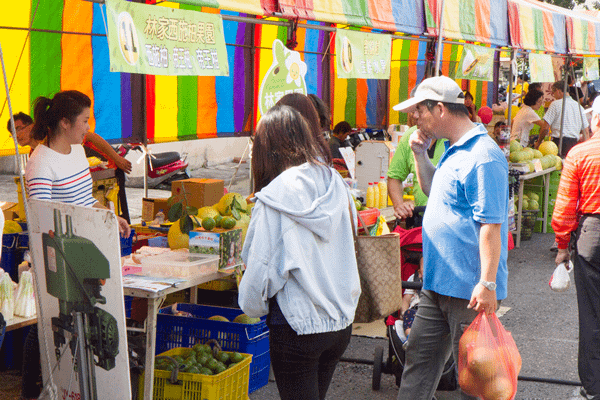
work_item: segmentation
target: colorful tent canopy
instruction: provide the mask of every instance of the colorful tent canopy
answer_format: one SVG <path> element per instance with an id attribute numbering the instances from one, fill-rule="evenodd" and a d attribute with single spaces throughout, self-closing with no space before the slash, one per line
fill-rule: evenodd
<path id="1" fill-rule="evenodd" d="M 600 19 L 592 12 L 583 12 L 562 8 L 551 4 L 541 3 L 540 6 L 558 13 L 564 14 L 566 18 L 567 42 L 568 51 L 572 54 L 596 54 L 600 49 Z"/>
<path id="2" fill-rule="evenodd" d="M 199 7 L 203 6 L 223 10 L 262 16 L 263 15 L 270 15 L 277 10 L 277 0 L 177 0 L 177 3 Z M 155 3 L 156 0 L 151 1 L 147 0 L 148 3 Z"/>
<path id="3" fill-rule="evenodd" d="M 347 24 L 380 29 L 395 32 L 400 32 L 409 34 L 420 35 L 424 32 L 424 22 L 423 5 L 422 1 L 408 0 L 315 0 L 310 1 L 302 0 L 278 0 L 279 7 L 284 17 L 294 19 L 296 18 L 340 24 Z"/>
<path id="4" fill-rule="evenodd" d="M 546 51 L 559 54 L 566 54 L 567 52 L 565 15 L 551 8 L 545 7 L 545 3 L 533 2 L 526 0 L 508 0 L 508 13 L 510 28 L 510 33 L 511 45 L 521 49 L 541 51 Z"/>
<path id="5" fill-rule="evenodd" d="M 499 46 L 508 46 L 508 40 L 507 5 L 506 0 L 444 0 L 443 23 L 443 35 L 448 38 L 484 43 Z M 425 8 L 427 31 L 430 35 L 438 36 L 439 9 L 443 0 L 423 0 Z"/>

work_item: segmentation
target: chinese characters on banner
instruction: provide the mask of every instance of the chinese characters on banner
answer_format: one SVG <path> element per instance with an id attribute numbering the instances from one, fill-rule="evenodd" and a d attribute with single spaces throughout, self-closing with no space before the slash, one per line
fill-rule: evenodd
<path id="1" fill-rule="evenodd" d="M 460 60 L 457 66 L 455 78 L 458 79 L 465 79 L 481 81 L 493 81 L 493 70 L 494 50 L 490 48 L 480 46 L 468 45 L 464 45 Z"/>
<path id="2" fill-rule="evenodd" d="M 343 79 L 357 78 L 360 79 L 390 79 L 391 42 L 391 35 L 376 34 L 342 29 L 337 29 L 335 41 L 336 51 L 337 77 Z"/>
<path id="3" fill-rule="evenodd" d="M 598 61 L 598 57 L 587 57 L 583 59 L 583 80 L 588 81 L 598 80 L 600 77 Z"/>
<path id="4" fill-rule="evenodd" d="M 222 20 L 220 15 L 134 3 L 121 0 L 110 0 L 106 2 L 108 13 L 108 31 L 111 71 L 157 75 L 229 76 L 229 69 Z"/>
<path id="5" fill-rule="evenodd" d="M 555 80 L 552 63 L 552 56 L 548 54 L 543 54 L 529 53 L 529 66 L 530 72 L 531 82 L 554 82 Z"/>
<path id="6" fill-rule="evenodd" d="M 300 53 L 289 49 L 278 39 L 275 39 L 272 46 L 273 62 L 262 81 L 259 92 L 259 110 L 262 116 L 285 95 L 289 93 L 296 93 L 307 94 L 307 88 L 305 80 L 305 76 L 307 71 L 307 66 L 301 59 Z"/>

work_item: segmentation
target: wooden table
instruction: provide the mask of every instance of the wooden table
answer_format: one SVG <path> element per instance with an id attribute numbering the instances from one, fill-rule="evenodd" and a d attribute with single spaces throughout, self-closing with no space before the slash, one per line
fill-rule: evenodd
<path id="1" fill-rule="evenodd" d="M 13 318 L 6 320 L 7 325 L 6 328 L 6 332 L 7 332 L 28 326 L 32 325 L 37 324 L 37 314 L 36 316 L 25 318 L 14 316 Z"/>
<path id="2" fill-rule="evenodd" d="M 200 284 L 225 277 L 233 273 L 234 269 L 223 272 L 219 272 L 196 276 L 186 281 L 178 283 L 174 286 L 155 292 L 140 289 L 124 288 L 124 295 L 148 299 L 147 317 L 144 328 L 140 330 L 145 332 L 146 338 L 145 370 L 144 387 L 144 394 L 143 399 L 147 400 L 151 400 L 153 395 L 154 363 L 156 340 L 157 314 L 161 303 L 168 294 L 194 287 Z M 190 303 L 197 303 L 197 291 L 191 290 Z M 127 328 L 130 330 L 139 330 L 134 328 Z"/>
<path id="3" fill-rule="evenodd" d="M 540 219 L 543 221 L 542 232 L 546 234 L 547 228 L 547 220 L 550 174 L 557 169 L 553 167 L 541 171 L 525 174 L 519 176 L 519 181 L 518 202 L 515 216 L 516 226 L 516 236 L 515 247 L 520 248 L 522 221 L 522 211 L 524 183 L 526 181 L 540 176 L 543 177 L 544 194 L 543 205 L 543 217 Z"/>

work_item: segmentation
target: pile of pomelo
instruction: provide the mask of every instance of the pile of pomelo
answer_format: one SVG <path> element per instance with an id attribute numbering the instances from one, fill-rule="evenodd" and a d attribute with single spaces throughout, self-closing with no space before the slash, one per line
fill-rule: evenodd
<path id="1" fill-rule="evenodd" d="M 534 172 L 535 170 L 533 159 L 539 159 L 543 169 L 548 169 L 554 167 L 558 170 L 562 170 L 562 160 L 558 155 L 558 147 L 553 141 L 544 141 L 537 150 L 527 147 L 523 148 L 518 141 L 512 140 L 510 143 L 510 153 L 509 160 L 513 163 L 523 163 L 527 164 L 529 168 L 529 172 Z"/>
<path id="2" fill-rule="evenodd" d="M 245 356 L 238 352 L 213 351 L 210 345 L 206 344 L 197 344 L 178 355 L 171 357 L 157 356 L 154 363 L 155 370 L 159 370 L 172 371 L 177 365 L 180 372 L 207 375 L 216 375 L 235 366 L 240 362 L 244 360 Z"/>
<path id="3" fill-rule="evenodd" d="M 250 220 L 250 215 L 252 207 L 255 203 L 248 203 L 246 199 L 240 193 L 227 193 L 215 205 L 202 207 L 197 211 L 196 215 L 191 217 L 195 228 L 201 227 L 207 231 L 211 231 L 216 228 L 231 229 L 236 229 L 240 228 L 242 231 L 242 244 L 244 240 Z M 170 249 L 189 248 L 189 235 L 182 233 L 179 223 L 175 222 L 171 226 L 168 232 L 168 241 Z"/>

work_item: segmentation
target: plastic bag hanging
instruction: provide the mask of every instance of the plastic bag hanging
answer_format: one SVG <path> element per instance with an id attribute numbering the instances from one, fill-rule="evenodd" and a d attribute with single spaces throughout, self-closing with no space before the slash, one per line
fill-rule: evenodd
<path id="1" fill-rule="evenodd" d="M 464 392 L 470 395 L 479 397 L 485 400 L 513 400 L 517 390 L 517 378 L 521 368 L 521 357 L 510 332 L 506 331 L 495 314 L 487 315 L 482 311 L 462 335 L 459 344 L 459 385 Z"/>

